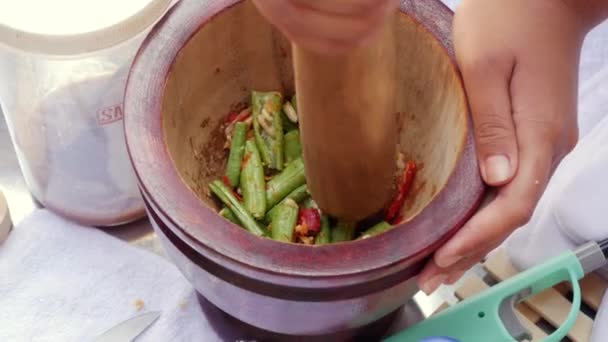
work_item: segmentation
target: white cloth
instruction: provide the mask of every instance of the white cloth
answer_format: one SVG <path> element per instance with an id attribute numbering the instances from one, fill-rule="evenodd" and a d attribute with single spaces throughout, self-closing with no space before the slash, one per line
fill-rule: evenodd
<path id="1" fill-rule="evenodd" d="M 70 223 L 45 210 L 39 210 L 30 215 L 13 230 L 6 241 L 0 245 L 0 341 L 90 341 L 114 325 L 145 311 L 162 311 L 160 317 L 137 341 L 216 341 L 220 340 L 204 318 L 201 307 L 191 286 L 174 266 L 161 257 L 134 247 L 99 230 Z M 138 311 L 138 303 L 144 307 Z"/>

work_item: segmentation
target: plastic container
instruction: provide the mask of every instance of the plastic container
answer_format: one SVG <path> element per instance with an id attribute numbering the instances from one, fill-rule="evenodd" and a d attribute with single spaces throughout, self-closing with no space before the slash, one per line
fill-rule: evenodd
<path id="1" fill-rule="evenodd" d="M 7 238 L 12 228 L 12 222 L 6 199 L 0 189 L 0 245 Z"/>
<path id="2" fill-rule="evenodd" d="M 44 206 L 67 218 L 85 225 L 110 226 L 129 222 L 145 216 L 144 206 L 126 150 L 122 121 L 123 114 L 122 105 L 128 70 L 141 43 L 151 28 L 171 6 L 172 0 L 46 0 L 0 0 L 0 101 L 25 180 L 34 197 Z"/>

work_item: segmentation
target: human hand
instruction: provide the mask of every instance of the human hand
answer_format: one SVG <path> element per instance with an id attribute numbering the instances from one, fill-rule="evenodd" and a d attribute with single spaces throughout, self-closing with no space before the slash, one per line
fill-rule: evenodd
<path id="1" fill-rule="evenodd" d="M 260 12 L 273 24 L 277 26 L 290 40 L 301 47 L 322 53 L 334 54 L 343 52 L 363 44 L 373 38 L 380 30 L 385 19 L 395 9 L 399 3 L 395 0 L 253 0 Z"/>
<path id="2" fill-rule="evenodd" d="M 530 0 L 463 0 L 456 12 L 454 22 L 454 41 L 457 58 L 468 96 L 473 119 L 480 171 L 485 183 L 498 189 L 496 197 L 468 221 L 461 230 L 436 252 L 418 278 L 419 287 L 428 294 L 444 283 L 454 283 L 467 270 L 500 244 L 514 230 L 528 221 L 556 165 L 574 146 L 578 138 L 576 114 L 578 63 L 582 41 L 595 18 L 573 5 L 576 1 Z"/>

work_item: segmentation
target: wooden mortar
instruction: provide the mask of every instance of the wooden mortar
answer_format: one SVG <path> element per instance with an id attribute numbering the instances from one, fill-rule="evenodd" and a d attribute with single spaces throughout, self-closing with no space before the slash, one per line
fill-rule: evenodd
<path id="1" fill-rule="evenodd" d="M 434 251 L 462 226 L 477 208 L 484 189 L 478 170 L 466 97 L 456 65 L 450 40 L 452 13 L 439 1 L 403 0 L 395 25 L 397 41 L 396 105 L 399 148 L 420 166 L 412 194 L 402 210 L 404 221 L 391 230 L 368 239 L 315 247 L 273 241 L 257 237 L 217 215 L 216 202 L 208 196 L 207 183 L 223 174 L 226 154 L 222 149 L 225 137 L 217 128 L 232 106 L 249 98 L 250 90 L 294 92 L 290 43 L 260 16 L 249 1 L 225 0 L 181 0 L 153 30 L 142 46 L 131 71 L 125 98 L 125 128 L 128 148 L 151 221 L 169 256 L 198 292 L 221 310 L 253 326 L 283 334 L 313 336 L 361 329 L 400 307 L 416 293 L 415 276 Z"/>

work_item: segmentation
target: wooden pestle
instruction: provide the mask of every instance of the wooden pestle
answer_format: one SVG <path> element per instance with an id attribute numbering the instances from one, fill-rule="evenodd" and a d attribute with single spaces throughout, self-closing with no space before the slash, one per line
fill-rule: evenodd
<path id="1" fill-rule="evenodd" d="M 321 209 L 328 214 L 347 221 L 357 221 L 376 213 L 388 204 L 394 180 L 397 130 L 394 100 L 396 77 L 395 66 L 394 15 L 390 15 L 380 33 L 372 42 L 341 55 L 328 55 L 293 46 L 295 81 L 305 168 L 308 186 L 313 197 Z"/>

